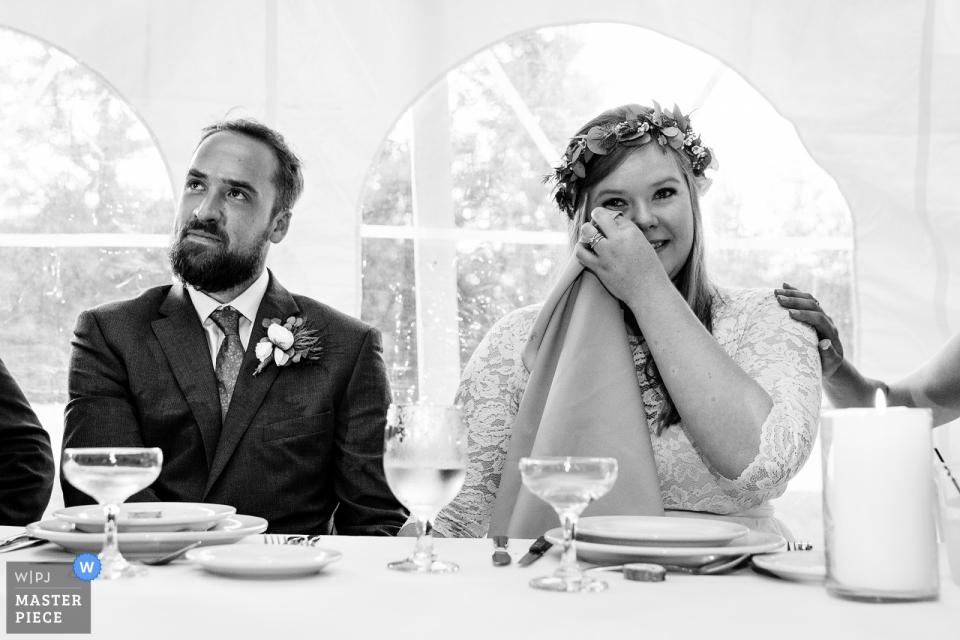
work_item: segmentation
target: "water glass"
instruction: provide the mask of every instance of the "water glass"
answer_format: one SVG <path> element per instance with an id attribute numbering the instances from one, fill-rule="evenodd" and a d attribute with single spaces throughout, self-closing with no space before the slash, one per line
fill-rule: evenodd
<path id="1" fill-rule="evenodd" d="M 454 563 L 438 559 L 433 548 L 432 531 L 432 520 L 459 492 L 464 482 L 467 464 L 467 433 L 462 423 L 460 407 L 418 404 L 390 404 L 384 440 L 384 466 L 387 482 L 395 496 L 415 517 L 417 529 L 417 543 L 414 551 L 407 559 L 389 564 L 391 570 L 431 573 L 456 572 L 459 567 Z"/>
<path id="2" fill-rule="evenodd" d="M 147 574 L 146 568 L 138 564 L 131 564 L 121 555 L 118 544 L 117 517 L 122 503 L 133 494 L 151 485 L 160 473 L 163 457 L 162 451 L 158 448 L 68 448 L 63 451 L 62 474 L 73 486 L 92 497 L 103 507 L 106 518 L 104 531 L 106 538 L 103 549 L 99 555 L 102 570 L 97 578 L 110 580 L 125 577 L 137 577 Z"/>
<path id="3" fill-rule="evenodd" d="M 524 486 L 532 493 L 552 506 L 560 518 L 563 530 L 563 551 L 560 566 L 553 575 L 534 579 L 529 583 L 532 587 L 545 590 L 571 592 L 597 592 L 605 590 L 609 585 L 605 582 L 588 576 L 582 572 L 577 562 L 575 545 L 576 525 L 580 515 L 590 502 L 606 494 L 614 486 L 618 471 L 617 460 L 612 458 L 570 457 L 541 457 L 537 458 L 521 458 L 519 468 Z"/>

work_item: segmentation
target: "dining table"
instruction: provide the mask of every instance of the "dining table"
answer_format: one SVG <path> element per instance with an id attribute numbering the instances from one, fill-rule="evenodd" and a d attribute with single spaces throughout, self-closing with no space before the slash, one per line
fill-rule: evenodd
<path id="1" fill-rule="evenodd" d="M 313 575 L 289 578 L 225 577 L 209 573 L 185 557 L 165 566 L 150 567 L 148 576 L 110 581 L 91 581 L 91 636 L 95 638 L 149 639 L 154 638 L 273 638 L 296 637 L 331 638 L 442 638 L 490 640 L 504 638 L 702 638 L 712 640 L 754 638 L 798 639 L 851 638 L 960 638 L 960 588 L 950 577 L 945 546 L 940 547 L 940 595 L 934 602 L 872 603 L 840 599 L 829 595 L 821 582 L 793 581 L 762 574 L 748 566 L 727 575 L 692 575 L 670 572 L 662 582 L 629 581 L 617 572 L 598 572 L 610 585 L 601 593 L 559 593 L 532 589 L 530 579 L 551 573 L 559 566 L 559 549 L 555 545 L 540 560 L 524 568 L 517 565 L 533 541 L 513 539 L 507 544 L 512 563 L 495 567 L 491 560 L 495 547 L 490 539 L 437 539 L 434 544 L 439 557 L 459 564 L 459 572 L 435 575 L 388 571 L 387 563 L 407 557 L 415 544 L 412 538 L 323 536 L 315 546 L 342 552 L 342 558 Z M 76 556 L 51 543 L 0 554 L 5 562 L 72 563 Z M 264 535 L 251 535 L 235 545 L 264 545 Z M 20 532 L 22 528 L 0 526 L 0 538 Z"/>

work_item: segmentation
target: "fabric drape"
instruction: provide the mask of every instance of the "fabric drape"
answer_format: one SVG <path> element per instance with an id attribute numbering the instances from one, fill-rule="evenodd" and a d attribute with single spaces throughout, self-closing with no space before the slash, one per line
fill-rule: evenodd
<path id="1" fill-rule="evenodd" d="M 616 457 L 620 471 L 612 491 L 586 508 L 585 515 L 663 515 L 658 478 L 645 413 L 623 316 L 618 301 L 609 294 L 594 274 L 584 269 L 574 256 L 541 309 L 524 349 L 523 360 L 531 375 L 521 400 L 493 510 L 489 534 L 533 539 L 558 524 L 553 508 L 523 488 L 517 464 L 526 456 L 579 456 Z"/>

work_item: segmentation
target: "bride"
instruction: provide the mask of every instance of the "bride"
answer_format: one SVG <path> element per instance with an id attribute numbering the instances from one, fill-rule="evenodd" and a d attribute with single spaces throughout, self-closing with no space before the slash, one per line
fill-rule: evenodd
<path id="1" fill-rule="evenodd" d="M 775 518 L 769 502 L 780 495 L 807 459 L 815 440 L 820 407 L 820 368 L 814 331 L 786 314 L 769 290 L 724 289 L 707 278 L 699 197 L 710 181 L 705 174 L 717 164 L 679 109 L 665 110 L 630 104 L 610 110 L 591 120 L 574 135 L 554 175 L 556 202 L 568 219 L 574 258 L 544 304 L 518 309 L 498 321 L 480 344 L 463 372 L 457 395 L 469 432 L 469 465 L 464 489 L 437 517 L 436 530 L 446 536 L 506 535 L 534 538 L 556 524 L 556 515 L 522 488 L 516 462 L 527 455 L 608 455 L 619 459 L 619 479 L 610 494 L 590 506 L 585 515 L 619 514 L 686 515 L 727 518 L 790 537 L 789 531 Z"/>

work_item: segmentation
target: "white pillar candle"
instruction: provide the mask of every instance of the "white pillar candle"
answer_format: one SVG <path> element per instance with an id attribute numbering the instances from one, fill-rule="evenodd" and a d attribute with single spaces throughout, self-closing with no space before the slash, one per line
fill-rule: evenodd
<path id="1" fill-rule="evenodd" d="M 932 461 L 931 413 L 927 409 L 892 408 L 834 410 L 823 412 L 821 438 L 823 457 L 824 520 L 827 562 L 827 589 L 834 595 L 874 600 L 929 599 L 938 597 L 939 581 L 935 520 L 936 500 Z"/>

